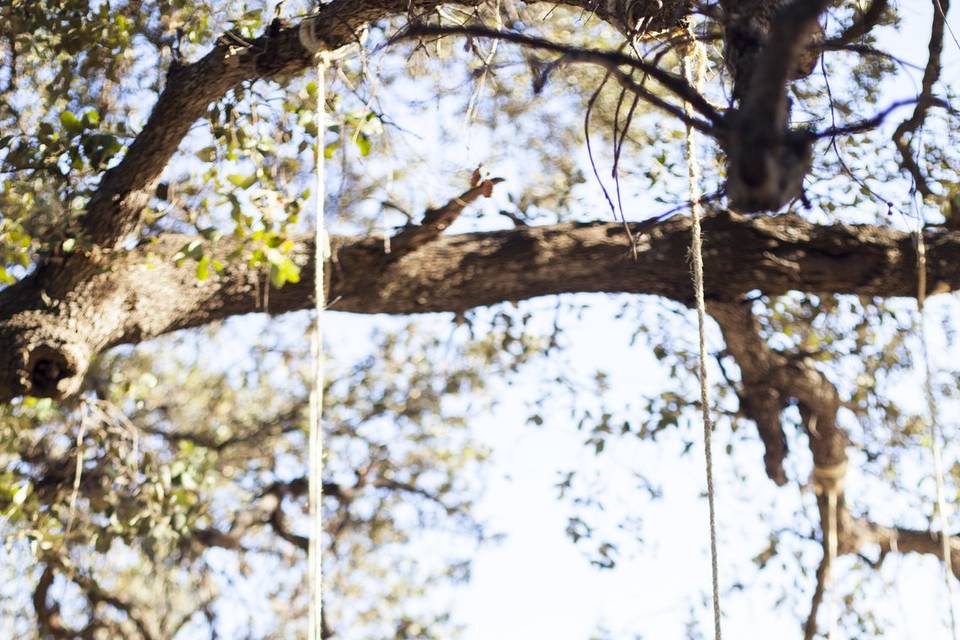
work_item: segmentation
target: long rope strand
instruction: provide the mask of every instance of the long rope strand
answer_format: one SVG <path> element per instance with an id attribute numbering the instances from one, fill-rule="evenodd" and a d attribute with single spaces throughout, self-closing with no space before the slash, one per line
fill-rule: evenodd
<path id="1" fill-rule="evenodd" d="M 688 184 L 692 214 L 692 240 L 691 244 L 692 274 L 698 323 L 699 363 L 699 374 L 702 418 L 703 424 L 707 493 L 709 509 L 709 523 L 714 624 L 715 640 L 721 640 L 721 622 L 715 494 L 713 474 L 712 432 L 713 426 L 710 411 L 710 389 L 706 365 L 706 359 L 704 278 L 701 223 L 702 213 L 701 194 L 699 186 L 700 168 L 696 153 L 695 133 L 689 124 L 686 129 L 686 150 L 688 173 Z M 702 87 L 705 70 L 705 56 L 691 26 L 690 33 L 692 40 L 690 54 L 680 57 L 684 75 L 699 91 Z"/>
<path id="2" fill-rule="evenodd" d="M 323 593 L 322 548 L 323 521 L 322 516 L 322 476 L 324 448 L 322 422 L 324 380 L 321 317 L 325 306 L 324 265 L 327 241 L 324 222 L 325 177 L 324 168 L 325 93 L 326 60 L 321 60 L 317 67 L 317 99 L 316 108 L 317 148 L 315 165 L 316 171 L 316 216 L 314 246 L 315 282 L 315 318 L 311 346 L 313 365 L 313 386 L 310 393 L 308 494 L 310 523 L 308 552 L 309 640 L 319 640 L 323 637 L 322 606 Z"/>
<path id="3" fill-rule="evenodd" d="M 828 504 L 827 551 L 829 557 L 827 565 L 827 573 L 824 577 L 828 594 L 828 612 L 830 623 L 827 639 L 834 640 L 837 636 L 838 619 L 836 590 L 834 589 L 833 564 L 838 555 L 837 506 L 837 492 L 835 486 L 830 486 L 827 495 Z"/>
<path id="4" fill-rule="evenodd" d="M 930 444 L 933 459 L 936 488 L 936 503 L 941 534 L 944 577 L 948 592 L 951 633 L 952 640 L 958 640 L 956 621 L 955 600 L 951 551 L 951 537 L 949 533 L 946 511 L 943 464 L 941 451 L 938 409 L 934 396 L 932 378 L 933 374 L 925 325 L 925 302 L 927 285 L 926 268 L 926 247 L 923 232 L 923 220 L 922 215 L 918 219 L 918 227 L 916 232 L 917 244 L 917 303 L 919 319 L 919 331 L 924 368 L 924 389 L 928 412 Z"/>

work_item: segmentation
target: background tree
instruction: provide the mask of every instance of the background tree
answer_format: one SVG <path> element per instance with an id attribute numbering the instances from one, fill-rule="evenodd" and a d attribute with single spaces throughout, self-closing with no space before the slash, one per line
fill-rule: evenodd
<path id="1" fill-rule="evenodd" d="M 720 380 L 719 432 L 760 439 L 767 478 L 793 494 L 827 474 L 838 489 L 838 551 L 854 581 L 841 623 L 853 633 L 879 634 L 887 619 L 866 597 L 890 554 L 939 555 L 940 541 L 917 487 L 928 473 L 924 411 L 897 390 L 913 382 L 912 302 L 917 292 L 917 238 L 903 228 L 922 228 L 928 250 L 927 294 L 960 287 L 960 236 L 955 235 L 957 124 L 950 85 L 940 81 L 948 35 L 945 0 L 928 6 L 927 55 L 916 90 L 903 91 L 915 68 L 888 50 L 902 23 L 901 9 L 889 3 L 812 0 L 569 2 L 550 4 L 365 0 L 336 0 L 317 9 L 295 3 L 15 1 L 0 6 L 0 173 L 0 354 L 0 468 L 0 507 L 10 570 L 33 568 L 4 588 L 3 615 L 15 637 L 285 637 L 303 627 L 305 319 L 296 313 L 314 305 L 309 185 L 313 151 L 319 143 L 335 168 L 327 198 L 334 230 L 327 286 L 330 313 L 411 316 L 344 344 L 334 335 L 327 411 L 329 462 L 324 481 L 331 637 L 448 637 L 457 623 L 429 597 L 441 583 L 468 579 L 471 551 L 490 536 L 472 512 L 487 454 L 467 425 L 492 399 L 481 392 L 513 380 L 533 360 L 543 393 L 529 399 L 531 424 L 543 424 L 561 405 L 599 458 L 629 439 L 693 446 L 692 352 L 684 308 L 691 303 L 682 139 L 686 126 L 698 134 L 711 215 L 705 220 L 708 309 L 724 342 L 713 363 Z M 630 294 L 612 323 L 627 323 L 662 363 L 668 379 L 636 406 L 610 406 L 607 375 L 585 379 L 565 354 L 578 304 L 572 293 Z M 807 507 L 770 527 L 769 545 L 755 551 L 759 585 L 775 558 L 786 566 L 785 603 L 812 593 L 802 621 L 806 638 L 815 637 L 824 581 L 826 496 L 805 492 Z M 558 488 L 571 507 L 569 534 L 599 567 L 611 568 L 630 543 L 592 521 L 607 498 L 577 470 L 567 470 Z M 303 34 L 340 59 L 327 105 L 330 127 L 315 130 L 313 56 Z M 708 83 L 700 93 L 678 71 L 696 41 L 706 47 Z M 412 537 L 442 534 L 460 540 L 457 554 L 417 555 Z M 945 375 L 936 379 L 939 400 L 948 410 L 957 385 Z M 495 173 L 472 178 L 467 160 L 481 155 Z M 555 309 L 521 300 L 559 295 Z M 221 320 L 266 313 L 271 322 Z M 237 625 L 223 613 L 256 612 Z"/>

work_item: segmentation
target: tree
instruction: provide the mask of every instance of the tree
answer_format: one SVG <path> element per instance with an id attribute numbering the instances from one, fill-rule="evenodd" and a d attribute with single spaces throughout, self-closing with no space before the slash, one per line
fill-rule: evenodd
<path id="1" fill-rule="evenodd" d="M 231 361 L 222 347 L 201 361 L 173 349 L 180 341 L 208 346 L 218 321 L 256 312 L 277 316 L 313 307 L 312 236 L 305 230 L 311 150 L 319 144 L 337 167 L 340 186 L 328 196 L 343 234 L 332 237 L 326 285 L 331 314 L 452 314 L 459 333 L 452 347 L 415 323 L 375 336 L 375 357 L 337 368 L 328 390 L 331 460 L 325 482 L 332 594 L 352 603 L 328 614 L 328 632 L 349 637 L 440 637 L 450 622 L 443 613 L 414 619 L 407 605 L 438 579 L 464 577 L 464 564 L 447 557 L 427 576 L 402 561 L 412 531 L 452 521 L 458 534 L 484 540 L 485 529 L 471 517 L 471 468 L 484 458 L 462 428 L 474 410 L 466 398 L 532 360 L 559 357 L 558 335 L 533 331 L 528 314 L 496 305 L 570 293 L 644 294 L 681 307 L 692 303 L 687 261 L 690 203 L 675 197 L 685 172 L 680 141 L 689 127 L 707 164 L 710 215 L 704 220 L 707 306 L 726 343 L 712 365 L 724 375 L 720 430 L 751 423 L 764 447 L 763 469 L 776 485 L 805 485 L 785 469 L 789 446 L 807 446 L 817 484 L 837 489 L 838 553 L 863 558 L 867 575 L 893 553 L 939 555 L 941 542 L 916 504 L 899 521 L 872 520 L 870 504 L 842 492 L 853 483 L 871 483 L 898 498 L 909 494 L 894 463 L 924 442 L 924 419 L 888 392 L 910 370 L 908 298 L 917 295 L 917 237 L 897 227 L 918 217 L 946 222 L 923 227 L 928 295 L 960 287 L 960 237 L 955 233 L 957 124 L 949 87 L 940 82 L 949 1 L 932 1 L 927 61 L 915 96 L 886 101 L 911 68 L 882 45 L 902 17 L 890 3 L 811 0 L 564 2 L 552 7 L 514 3 L 336 0 L 305 16 L 287 6 L 229 3 L 14 1 L 3 6 L 0 120 L 3 124 L 0 325 L 3 472 L 0 493 L 9 544 L 32 553 L 38 564 L 30 594 L 9 600 L 19 634 L 35 620 L 37 637 L 166 637 L 217 626 L 218 606 L 228 596 L 208 579 L 219 548 L 236 560 L 235 572 L 272 576 L 272 601 L 295 606 L 244 631 L 255 638 L 297 627 L 303 598 L 297 572 L 306 543 L 293 512 L 303 507 L 304 477 L 282 470 L 301 451 L 304 395 L 302 325 L 281 318 L 247 361 Z M 389 181 L 416 180 L 417 171 L 457 140 L 444 122 L 459 98 L 479 131 L 511 142 L 523 169 L 503 186 L 484 174 L 450 182 L 447 204 L 416 213 L 395 199 Z M 656 438 L 696 404 L 683 393 L 668 390 L 650 400 L 643 429 L 625 425 L 618 437 Z M 316 54 L 339 58 L 326 132 L 313 126 Z M 413 151 L 392 116 L 432 98 L 441 121 Z M 691 374 L 690 360 L 670 326 L 646 326 L 650 347 L 678 377 Z M 602 189 L 616 222 L 582 194 L 594 185 L 573 157 L 586 141 L 598 183 L 604 157 L 613 157 L 613 187 Z M 826 490 L 816 497 L 822 557 L 804 636 L 814 638 L 829 562 L 825 531 L 829 508 Z M 468 221 L 463 212 L 492 194 L 512 228 Z M 679 71 L 702 45 L 710 80 L 701 92 Z M 594 423 L 590 442 L 599 455 L 614 438 L 613 411 Z M 434 368 L 425 356 L 452 348 L 462 364 Z M 407 217 L 400 229 L 384 229 L 383 218 L 394 209 Z M 674 216 L 638 210 L 660 201 Z M 960 577 L 960 543 L 952 542 L 953 567 Z M 450 85 L 454 69 L 472 82 Z"/>

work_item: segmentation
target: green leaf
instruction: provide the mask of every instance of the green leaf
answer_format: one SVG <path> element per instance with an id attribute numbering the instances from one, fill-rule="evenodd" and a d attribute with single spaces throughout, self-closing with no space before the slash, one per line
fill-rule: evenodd
<path id="1" fill-rule="evenodd" d="M 182 247 L 173 257 L 173 261 L 179 266 L 188 258 L 200 261 L 204 256 L 203 240 L 195 239 Z"/>
<path id="2" fill-rule="evenodd" d="M 231 174 L 227 176 L 227 179 L 238 188 L 246 189 L 256 183 L 257 177 L 255 173 L 248 176 L 244 176 L 239 174 Z"/>
<path id="3" fill-rule="evenodd" d="M 100 123 L 100 114 L 95 110 L 90 110 L 85 112 L 83 116 L 82 123 L 84 127 L 89 128 L 97 127 Z"/>
<path id="4" fill-rule="evenodd" d="M 284 259 L 276 261 L 270 261 L 270 279 L 273 286 L 279 288 L 288 282 L 293 283 L 299 282 L 299 269 L 295 263 L 288 258 L 284 257 Z"/>
<path id="5" fill-rule="evenodd" d="M 76 115 L 69 111 L 62 111 L 59 117 L 61 125 L 66 132 L 72 137 L 80 134 L 83 129 L 83 125 Z"/>
<path id="6" fill-rule="evenodd" d="M 213 162 L 216 158 L 217 154 L 217 150 L 215 146 L 208 146 L 196 152 L 196 157 L 205 162 Z"/>
<path id="7" fill-rule="evenodd" d="M 366 133 L 360 133 L 356 139 L 356 144 L 360 152 L 361 156 L 365 157 L 369 155 L 371 151 L 372 145 L 370 138 Z"/>
<path id="8" fill-rule="evenodd" d="M 205 255 L 198 261 L 196 269 L 196 276 L 198 280 L 203 281 L 207 280 L 209 278 L 210 272 L 211 261 L 209 256 Z"/>

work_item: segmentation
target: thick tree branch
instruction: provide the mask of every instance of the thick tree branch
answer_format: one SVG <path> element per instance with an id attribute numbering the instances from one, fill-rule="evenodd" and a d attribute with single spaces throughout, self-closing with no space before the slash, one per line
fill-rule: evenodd
<path id="1" fill-rule="evenodd" d="M 744 303 L 715 303 L 709 306 L 709 313 L 720 325 L 728 351 L 740 367 L 742 390 L 738 392 L 741 411 L 756 424 L 760 439 L 765 448 L 764 462 L 767 476 L 780 486 L 788 482 L 783 464 L 787 454 L 787 441 L 781 425 L 780 416 L 787 399 L 771 381 L 772 368 L 785 366 L 786 359 L 768 349 L 760 336 L 757 322 Z"/>
<path id="2" fill-rule="evenodd" d="M 768 476 L 779 482 L 783 479 L 782 457 L 786 452 L 778 415 L 791 397 L 798 402 L 814 464 L 813 484 L 816 490 L 822 533 L 823 556 L 816 575 L 816 583 L 809 615 L 804 625 L 804 639 L 812 640 L 817 634 L 817 614 L 824 597 L 834 558 L 829 557 L 827 522 L 836 517 L 837 554 L 860 554 L 869 547 L 879 547 L 881 562 L 890 552 L 923 554 L 940 557 L 942 553 L 940 533 L 880 525 L 867 519 L 852 516 L 846 505 L 843 492 L 847 460 L 845 451 L 847 437 L 837 424 L 837 412 L 841 403 L 835 387 L 809 361 L 772 350 L 758 332 L 759 327 L 748 305 L 741 303 L 714 303 L 708 309 L 721 328 L 728 350 L 740 366 L 744 391 L 741 397 L 743 412 L 756 421 L 767 450 L 766 460 Z M 960 541 L 953 539 L 951 551 L 955 575 L 960 579 Z M 836 497 L 836 512 L 831 515 L 828 496 L 831 491 Z"/>
<path id="3" fill-rule="evenodd" d="M 744 212 L 776 211 L 792 200 L 803 196 L 803 181 L 812 163 L 812 138 L 807 132 L 790 129 L 790 102 L 787 91 L 789 80 L 811 73 L 819 52 L 813 43 L 823 37 L 817 20 L 830 4 L 828 0 L 796 0 L 786 3 L 763 0 L 724 0 L 725 18 L 725 58 L 734 78 L 734 95 L 740 104 L 729 113 L 721 143 L 728 156 L 727 195 L 732 209 Z"/>
<path id="4" fill-rule="evenodd" d="M 855 553 L 872 544 L 880 548 L 880 562 L 891 553 L 913 553 L 934 556 L 942 559 L 943 549 L 940 533 L 932 531 L 880 525 L 865 518 L 854 518 L 846 514 L 847 522 L 844 528 L 846 534 L 841 540 L 841 553 Z M 955 533 L 950 538 L 950 553 L 955 577 L 960 578 L 960 540 Z"/>
<path id="5" fill-rule="evenodd" d="M 377 238 L 333 238 L 327 286 L 331 310 L 365 313 L 461 312 L 471 308 L 562 293 L 589 292 L 654 294 L 689 304 L 691 297 L 687 260 L 690 220 L 678 217 L 655 225 L 636 225 L 636 246 L 631 250 L 623 224 L 573 223 L 440 237 L 400 257 L 384 253 L 383 243 Z M 193 238 L 169 234 L 113 259 L 110 269 L 97 271 L 53 299 L 48 292 L 51 273 L 33 275 L 0 293 L 0 346 L 7 359 L 0 371 L 0 400 L 27 393 L 60 398 L 75 393 L 93 354 L 120 343 L 137 343 L 165 333 L 248 312 L 286 313 L 312 306 L 312 240 L 301 238 L 292 257 L 301 265 L 301 282 L 270 290 L 268 307 L 263 307 L 264 274 L 226 256 L 238 247 L 227 240 L 206 249 L 228 265 L 223 272 L 200 282 L 191 263 L 177 266 L 171 257 Z M 910 235 L 874 226 L 815 225 L 793 216 L 747 218 L 731 213 L 706 218 L 707 296 L 714 301 L 733 301 L 755 289 L 774 295 L 794 290 L 823 294 L 848 294 L 889 297 L 915 295 L 915 257 Z M 931 230 L 927 231 L 930 293 L 960 288 L 960 234 Z"/>
<path id="6" fill-rule="evenodd" d="M 836 389 L 815 366 L 804 358 L 772 350 L 760 334 L 759 326 L 748 304 L 713 302 L 708 310 L 721 327 L 728 350 L 740 367 L 744 390 L 743 395 L 745 413 L 756 421 L 767 451 L 765 457 L 768 475 L 780 484 L 785 482 L 782 463 L 786 450 L 786 442 L 781 429 L 779 415 L 790 399 L 797 399 L 816 469 L 830 470 L 843 469 L 846 463 L 845 447 L 848 441 L 836 421 L 841 402 Z M 842 489 L 842 476 L 836 479 L 836 487 Z"/>
<path id="7" fill-rule="evenodd" d="M 806 49 L 811 37 L 818 28 L 818 19 L 830 4 L 829 0 L 794 0 L 777 11 L 773 17 L 769 32 L 766 36 L 762 52 L 747 78 L 737 78 L 738 82 L 748 80 L 747 90 L 743 98 L 743 110 L 754 115 L 766 114 L 770 119 L 768 123 L 781 132 L 788 124 L 785 118 L 787 111 L 783 103 L 787 100 L 786 91 L 787 82 L 795 75 L 794 68 L 801 53 Z"/>
<path id="8" fill-rule="evenodd" d="M 303 69 L 310 63 L 311 55 L 299 44 L 297 28 L 284 28 L 245 44 L 241 39 L 222 38 L 208 54 L 195 63 L 171 69 L 167 77 L 166 87 L 161 93 L 144 128 L 138 135 L 119 164 L 105 173 L 81 220 L 83 230 L 92 245 L 108 250 L 116 247 L 138 226 L 142 212 L 149 202 L 157 181 L 188 130 L 209 106 L 241 82 Z"/>
<path id="9" fill-rule="evenodd" d="M 308 67 L 316 52 L 305 49 L 300 39 L 300 24 L 290 27 L 275 20 L 264 35 L 250 42 L 230 33 L 220 38 L 212 50 L 197 62 L 169 70 L 166 86 L 160 95 L 146 124 L 120 163 L 105 173 L 81 220 L 82 228 L 92 246 L 108 250 L 117 247 L 137 226 L 161 173 L 193 123 L 200 118 L 209 106 L 242 82 L 298 72 Z M 370 22 L 413 11 L 429 11 L 442 3 L 435 0 L 419 0 L 414 4 L 400 0 L 341 0 L 320 6 L 318 13 L 305 21 L 321 51 L 331 51 L 356 42 L 360 30 Z M 456 4 L 476 4 L 475 0 L 459 0 Z"/>
<path id="10" fill-rule="evenodd" d="M 741 368 L 745 388 L 761 391 L 765 388 L 781 401 L 781 409 L 786 408 L 786 403 L 790 398 L 797 399 L 816 470 L 842 470 L 847 460 L 845 450 L 847 438 L 837 423 L 837 413 L 841 405 L 840 397 L 833 384 L 806 357 L 774 351 L 759 334 L 758 325 L 749 306 L 743 303 L 713 303 L 709 309 L 711 316 L 715 318 L 723 331 L 728 350 Z M 838 471 L 831 474 L 834 489 L 842 489 L 842 476 Z"/>

